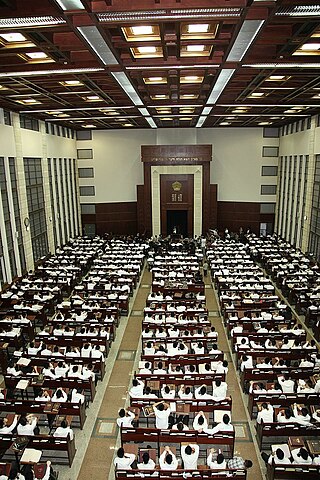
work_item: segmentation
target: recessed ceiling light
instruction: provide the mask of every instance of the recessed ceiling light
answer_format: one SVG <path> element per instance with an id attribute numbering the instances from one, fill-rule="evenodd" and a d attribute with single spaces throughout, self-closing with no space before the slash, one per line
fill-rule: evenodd
<path id="1" fill-rule="evenodd" d="M 96 125 L 90 124 L 85 124 L 87 125 L 82 125 L 82 127 L 87 128 L 96 128 Z"/>
<path id="2" fill-rule="evenodd" d="M 32 105 L 39 104 L 43 103 L 38 100 L 32 98 L 29 98 L 25 99 L 15 100 L 19 103 L 20 103 L 24 105 Z"/>
<path id="3" fill-rule="evenodd" d="M 192 117 L 179 117 L 179 120 L 182 121 L 188 121 L 192 120 Z"/>
<path id="4" fill-rule="evenodd" d="M 262 126 L 265 125 L 269 125 L 273 123 L 271 122 L 266 122 L 268 121 L 264 122 L 262 122 L 264 121 L 260 122 L 257 124 Z"/>
<path id="5" fill-rule="evenodd" d="M 152 26 L 132 26 L 134 27 L 130 27 L 134 35 L 149 35 L 153 33 L 154 29 Z"/>
<path id="6" fill-rule="evenodd" d="M 224 122 L 220 122 L 220 125 L 231 125 L 231 122 L 226 122 L 222 121 Z"/>
<path id="7" fill-rule="evenodd" d="M 301 50 L 308 51 L 319 50 L 320 48 L 320 43 L 306 43 L 300 47 Z"/>
<path id="8" fill-rule="evenodd" d="M 266 77 L 266 81 L 280 81 L 286 78 L 285 75 L 270 75 L 267 79 Z"/>
<path id="9" fill-rule="evenodd" d="M 90 96 L 82 97 L 85 101 L 93 102 L 98 101 L 103 101 L 99 96 L 95 95 L 88 95 Z"/>
<path id="10" fill-rule="evenodd" d="M 137 47 L 137 48 L 139 52 L 139 53 L 144 54 L 152 53 L 156 53 L 156 47 L 152 46 L 140 46 L 142 47 Z"/>
<path id="11" fill-rule="evenodd" d="M 205 47 L 204 45 L 187 45 L 186 50 L 189 52 L 200 52 L 204 51 Z"/>
<path id="12" fill-rule="evenodd" d="M 193 99 L 198 98 L 198 95 L 194 94 L 182 94 L 181 96 L 180 94 L 180 99 Z"/>
<path id="13" fill-rule="evenodd" d="M 41 59 L 48 58 L 48 55 L 46 53 L 42 52 L 29 52 L 24 54 L 31 59 Z"/>
<path id="14" fill-rule="evenodd" d="M 311 97 L 314 99 L 319 99 L 320 98 L 320 94 L 317 94 Z"/>
<path id="15" fill-rule="evenodd" d="M 147 84 L 165 84 L 167 83 L 167 79 L 168 78 L 159 76 L 155 76 L 153 77 L 149 77 L 143 78 L 144 82 Z"/>
<path id="16" fill-rule="evenodd" d="M 84 85 L 83 82 L 82 82 L 78 80 L 68 80 L 59 82 L 61 85 L 68 86 L 80 86 Z"/>
<path id="17" fill-rule="evenodd" d="M 255 92 L 251 93 L 248 97 L 248 98 L 252 97 L 254 98 L 258 98 L 263 96 L 266 94 L 263 92 Z"/>
<path id="18" fill-rule="evenodd" d="M 169 121 L 174 119 L 170 117 L 169 117 L 160 117 L 160 120 L 165 121 Z"/>
<path id="19" fill-rule="evenodd" d="M 274 116 L 269 118 L 272 120 L 280 119 L 282 118 L 278 116 Z"/>
<path id="20" fill-rule="evenodd" d="M 226 119 L 228 120 L 235 119 L 238 117 L 234 116 L 227 116 Z"/>
<path id="21" fill-rule="evenodd" d="M 153 98 L 160 99 L 166 99 L 167 97 L 167 95 L 165 94 L 157 94 L 153 96 L 155 97 Z"/>
<path id="22" fill-rule="evenodd" d="M 190 33 L 204 33 L 208 32 L 209 28 L 209 24 L 189 24 L 187 28 L 189 34 Z"/>
<path id="23" fill-rule="evenodd" d="M 289 109 L 287 110 L 285 110 L 284 113 L 297 113 L 303 110 Z"/>
<path id="24" fill-rule="evenodd" d="M 27 41 L 26 37 L 20 33 L 16 33 L 14 32 L 12 33 L 4 33 L 0 34 L 0 37 L 4 39 L 5 41 L 9 43 L 13 42 L 23 42 Z"/>
<path id="25" fill-rule="evenodd" d="M 0 85 L 0 90 L 8 90 L 8 88 L 2 85 Z"/>
<path id="26" fill-rule="evenodd" d="M 122 125 L 125 127 L 130 127 L 134 126 L 130 123 L 126 123 Z"/>

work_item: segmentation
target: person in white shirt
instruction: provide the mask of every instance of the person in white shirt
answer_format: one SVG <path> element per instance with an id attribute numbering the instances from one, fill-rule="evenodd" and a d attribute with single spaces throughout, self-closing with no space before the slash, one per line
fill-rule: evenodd
<path id="1" fill-rule="evenodd" d="M 37 355 L 40 350 L 41 350 L 42 346 L 42 341 L 38 347 L 35 347 L 35 346 L 34 342 L 30 342 L 29 346 L 27 351 L 28 355 Z"/>
<path id="2" fill-rule="evenodd" d="M 142 462 L 137 464 L 137 468 L 140 470 L 154 470 L 155 468 L 155 463 L 153 459 L 151 459 L 148 452 L 144 452 L 142 456 Z"/>
<path id="3" fill-rule="evenodd" d="M 204 429 L 204 432 L 209 434 L 212 435 L 213 435 L 219 432 L 228 432 L 233 431 L 233 425 L 229 422 L 231 422 L 230 416 L 227 414 L 225 414 L 224 413 L 222 422 L 218 423 L 216 426 L 211 429 L 208 428 Z"/>
<path id="4" fill-rule="evenodd" d="M 145 362 L 143 368 L 139 369 L 139 374 L 149 374 L 153 373 L 151 371 L 151 364 L 149 362 Z"/>
<path id="5" fill-rule="evenodd" d="M 71 428 L 65 420 L 63 420 L 60 425 L 61 426 L 57 428 L 53 434 L 54 437 L 67 437 L 68 435 L 70 436 L 70 440 L 73 440 L 74 436 L 73 430 Z"/>
<path id="6" fill-rule="evenodd" d="M 128 470 L 132 469 L 132 464 L 135 460 L 136 459 L 136 455 L 135 454 L 125 453 L 123 448 L 121 447 L 117 450 L 117 455 L 114 460 L 114 465 L 117 470 Z"/>
<path id="7" fill-rule="evenodd" d="M 17 415 L 15 415 L 14 419 L 11 425 L 9 426 L 7 426 L 7 418 L 0 418 L 0 434 L 8 434 L 12 432 L 15 428 L 17 424 L 19 416 Z"/>
<path id="8" fill-rule="evenodd" d="M 175 398 L 175 389 L 170 389 L 170 387 L 168 385 L 164 384 L 163 385 L 161 389 L 161 397 L 164 399 L 171 399 Z"/>
<path id="9" fill-rule="evenodd" d="M 310 423 L 311 417 L 310 415 L 305 407 L 300 408 L 298 412 L 298 407 L 296 403 L 295 403 L 293 408 L 293 412 L 295 419 L 296 422 L 302 425 L 309 426 L 313 425 Z"/>
<path id="10" fill-rule="evenodd" d="M 183 461 L 184 469 L 187 470 L 197 470 L 197 465 L 199 454 L 199 445 L 197 444 L 191 444 L 187 445 L 182 445 L 181 448 L 181 456 Z"/>
<path id="11" fill-rule="evenodd" d="M 156 420 L 156 428 L 159 429 L 168 429 L 169 425 L 169 417 L 171 412 L 170 405 L 166 403 L 162 402 L 158 402 L 153 405 L 153 410 L 155 414 Z"/>
<path id="12" fill-rule="evenodd" d="M 65 378 L 67 373 L 69 370 L 69 366 L 63 362 L 58 362 L 58 364 L 55 368 L 55 374 L 56 378 Z"/>
<path id="13" fill-rule="evenodd" d="M 273 406 L 264 402 L 263 404 L 262 402 L 261 408 L 258 413 L 257 418 L 257 423 L 260 424 L 263 422 L 264 423 L 272 423 L 273 421 L 274 411 Z"/>
<path id="14" fill-rule="evenodd" d="M 253 367 L 253 361 L 252 356 L 247 355 L 243 355 L 240 364 L 240 369 L 242 373 L 245 369 L 252 369 Z"/>
<path id="15" fill-rule="evenodd" d="M 277 465 L 286 464 L 290 464 L 291 462 L 290 458 L 286 456 L 284 452 L 281 448 L 277 448 L 269 457 L 265 452 L 262 453 L 262 457 L 265 461 L 267 463 L 270 465 L 274 464 Z"/>
<path id="16" fill-rule="evenodd" d="M 92 350 L 91 353 L 91 357 L 93 358 L 97 358 L 101 359 L 101 361 L 105 362 L 105 358 L 103 353 L 100 349 L 100 345 L 95 345 Z"/>
<path id="17" fill-rule="evenodd" d="M 35 401 L 44 402 L 50 402 L 51 400 L 51 398 L 48 391 L 43 389 L 42 388 L 37 397 L 35 397 Z"/>
<path id="18" fill-rule="evenodd" d="M 312 464 L 312 459 L 309 454 L 307 450 L 304 448 L 299 448 L 291 450 L 291 455 L 293 459 L 293 464 Z"/>
<path id="19" fill-rule="evenodd" d="M 144 386 L 145 385 L 144 382 L 138 379 L 133 379 L 132 384 L 133 385 L 129 391 L 128 394 L 129 392 L 130 397 L 135 398 L 142 398 L 143 394 Z"/>
<path id="20" fill-rule="evenodd" d="M 124 427 L 132 427 L 132 423 L 135 417 L 135 415 L 132 411 L 126 410 L 122 408 L 123 409 L 120 409 L 118 413 L 119 417 L 117 418 L 116 422 L 119 428 Z"/>
<path id="21" fill-rule="evenodd" d="M 159 458 L 159 463 L 161 471 L 162 470 L 176 470 L 178 467 L 178 461 L 175 455 L 171 450 L 169 446 L 166 446 L 163 451 Z"/>
<path id="22" fill-rule="evenodd" d="M 72 389 L 71 396 L 71 402 L 74 403 L 79 403 L 83 404 L 85 401 L 85 397 L 83 393 L 81 388 L 77 388 L 79 389 Z"/>
<path id="23" fill-rule="evenodd" d="M 213 382 L 212 398 L 216 401 L 221 401 L 226 399 L 227 393 L 227 389 L 228 387 L 226 382 L 223 382 L 219 379 L 218 379 Z"/>
<path id="24" fill-rule="evenodd" d="M 65 403 L 67 400 L 67 394 L 62 388 L 58 388 L 52 397 L 51 401 L 54 402 Z"/>
<path id="25" fill-rule="evenodd" d="M 285 410 L 280 410 L 277 415 L 277 422 L 280 423 L 294 423 L 296 422 L 295 417 L 294 417 L 290 408 L 286 408 Z"/>
<path id="26" fill-rule="evenodd" d="M 207 458 L 207 464 L 211 470 L 222 470 L 227 468 L 227 464 L 223 454 L 219 452 L 217 456 L 216 460 L 213 460 L 213 455 L 216 451 L 212 447 L 209 454 Z"/>
<path id="27" fill-rule="evenodd" d="M 213 396 L 207 393 L 207 390 L 206 385 L 203 385 L 195 389 L 195 398 L 200 400 L 203 399 L 203 400 L 208 399 L 213 399 Z"/>
<path id="28" fill-rule="evenodd" d="M 85 357 L 87 358 L 91 356 L 92 348 L 91 344 L 87 343 L 81 349 L 81 357 Z"/>
<path id="29" fill-rule="evenodd" d="M 32 436 L 35 434 L 34 431 L 37 426 L 38 418 L 32 415 L 28 415 L 27 417 L 23 416 L 20 417 L 19 422 L 17 426 L 17 431 L 18 435 L 21 435 Z"/>
<path id="30" fill-rule="evenodd" d="M 182 383 L 182 385 L 180 385 L 180 390 L 179 388 L 178 394 L 179 398 L 184 399 L 192 399 L 193 397 L 193 395 L 190 387 L 189 386 L 185 387 Z"/>
<path id="31" fill-rule="evenodd" d="M 283 394 L 284 393 L 294 393 L 295 383 L 290 377 L 287 373 L 286 375 L 285 373 L 284 378 L 279 378 L 279 382 L 281 386 Z"/>
<path id="32" fill-rule="evenodd" d="M 207 429 L 208 427 L 208 422 L 206 416 L 205 416 L 203 411 L 201 411 L 194 417 L 193 424 L 193 429 L 198 431 L 201 432 Z"/>

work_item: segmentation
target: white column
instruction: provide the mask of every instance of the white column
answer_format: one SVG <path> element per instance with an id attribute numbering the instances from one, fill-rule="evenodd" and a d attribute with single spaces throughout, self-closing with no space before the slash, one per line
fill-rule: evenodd
<path id="1" fill-rule="evenodd" d="M 10 170 L 8 157 L 5 157 L 4 160 L 5 171 L 7 188 L 8 202 L 10 214 L 12 235 L 14 252 L 15 259 L 17 270 L 17 275 L 20 276 L 22 275 L 20 256 L 19 247 L 17 237 L 18 232 L 16 226 L 14 206 L 13 201 L 12 190 Z"/>

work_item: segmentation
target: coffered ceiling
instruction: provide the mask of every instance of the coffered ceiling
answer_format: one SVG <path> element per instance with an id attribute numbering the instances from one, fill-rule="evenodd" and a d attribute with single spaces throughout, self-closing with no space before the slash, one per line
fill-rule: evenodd
<path id="1" fill-rule="evenodd" d="M 311 1 L 298 2 L 290 0 L 0 0 L 0 107 L 52 122 L 77 128 L 99 128 L 103 129 L 126 128 L 245 126 L 270 125 L 279 126 L 320 112 L 320 4 Z"/>

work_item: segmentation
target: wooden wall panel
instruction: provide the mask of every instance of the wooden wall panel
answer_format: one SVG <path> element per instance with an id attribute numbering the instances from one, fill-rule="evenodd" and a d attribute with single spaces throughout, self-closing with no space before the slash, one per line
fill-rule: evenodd
<path id="1" fill-rule="evenodd" d="M 216 184 L 212 184 L 210 185 L 209 198 L 209 215 L 208 230 L 209 228 L 213 229 L 217 228 L 218 208 L 217 196 L 218 190 L 218 185 Z"/>
<path id="2" fill-rule="evenodd" d="M 119 202 L 115 203 L 100 203 L 96 204 L 96 215 L 82 215 L 82 223 L 96 223 L 96 233 L 100 235 L 111 232 L 116 234 L 127 235 L 135 235 L 137 232 L 137 202 Z"/>
<path id="3" fill-rule="evenodd" d="M 260 223 L 265 222 L 274 223 L 274 214 L 260 214 L 260 203 L 250 202 L 220 202 L 218 204 L 218 221 L 217 223 L 219 232 L 223 231 L 227 228 L 233 232 L 239 232 L 240 226 L 246 231 L 249 227 L 253 233 L 259 234 L 260 228 Z"/>
<path id="4" fill-rule="evenodd" d="M 137 185 L 137 230 L 140 234 L 144 234 L 147 230 L 146 226 L 145 215 L 145 186 L 143 185 Z"/>

